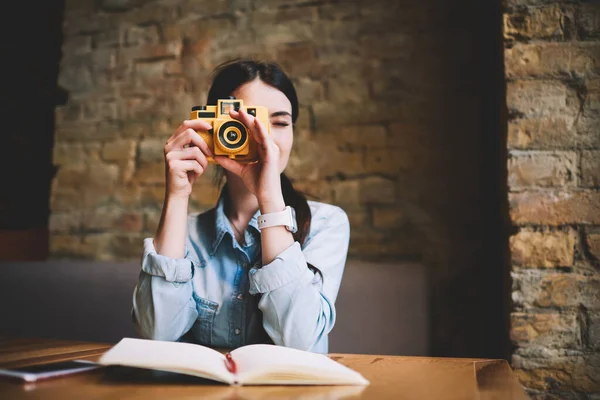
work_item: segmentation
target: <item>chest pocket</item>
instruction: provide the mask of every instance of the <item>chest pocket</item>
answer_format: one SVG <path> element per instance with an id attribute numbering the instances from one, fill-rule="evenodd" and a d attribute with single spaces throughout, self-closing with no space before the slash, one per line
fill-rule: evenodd
<path id="1" fill-rule="evenodd" d="M 202 345 L 211 346 L 213 328 L 216 311 L 218 307 L 218 303 L 199 297 L 194 294 L 194 299 L 196 303 L 196 307 L 198 314 L 198 316 L 191 330 L 196 340 Z"/>

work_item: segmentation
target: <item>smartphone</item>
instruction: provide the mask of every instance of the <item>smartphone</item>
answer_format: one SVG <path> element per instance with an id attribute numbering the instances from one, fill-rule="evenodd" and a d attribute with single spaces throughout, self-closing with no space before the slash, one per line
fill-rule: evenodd
<path id="1" fill-rule="evenodd" d="M 45 364 L 5 369 L 0 369 L 0 377 L 3 377 L 17 379 L 24 382 L 35 382 L 41 380 L 63 376 L 75 374 L 100 368 L 104 366 L 91 361 L 83 360 L 70 360 Z"/>

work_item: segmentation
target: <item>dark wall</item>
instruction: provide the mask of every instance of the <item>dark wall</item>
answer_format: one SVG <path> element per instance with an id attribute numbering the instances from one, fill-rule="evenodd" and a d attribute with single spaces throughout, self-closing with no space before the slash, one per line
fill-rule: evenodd
<path id="1" fill-rule="evenodd" d="M 54 105 L 65 102 L 64 95 L 57 87 L 58 67 L 61 53 L 62 33 L 61 26 L 65 1 L 57 0 L 40 2 L 18 2 L 11 5 L 11 10 L 2 12 L 0 45 L 3 56 L 0 84 L 2 96 L 2 129 L 0 151 L 0 181 L 2 185 L 0 192 L 0 259 L 43 259 L 48 253 L 47 231 L 49 211 L 49 190 L 54 171 L 51 160 L 54 131 Z"/>
<path id="2" fill-rule="evenodd" d="M 482 171 L 480 185 L 483 207 L 482 219 L 483 245 L 479 256 L 481 280 L 477 280 L 482 287 L 480 312 L 483 326 L 481 333 L 484 337 L 482 344 L 480 356 L 510 359 L 509 323 L 510 295 L 510 273 L 508 239 L 510 228 L 508 213 L 506 152 L 507 132 L 506 85 L 504 65 L 502 26 L 502 0 L 481 2 L 478 49 L 482 61 L 480 83 L 481 102 L 480 125 L 482 164 Z"/>
<path id="3" fill-rule="evenodd" d="M 502 34 L 502 6 L 500 1 L 469 1 L 447 2 L 443 0 L 435 3 L 444 4 L 453 12 L 447 19 L 450 32 L 461 32 L 471 45 L 463 54 L 455 52 L 462 47 L 456 42 L 449 42 L 447 53 L 434 54 L 442 65 L 450 69 L 460 66 L 466 75 L 465 82 L 456 87 L 456 105 L 445 104 L 457 112 L 455 116 L 450 115 L 447 110 L 441 110 L 448 128 L 440 135 L 448 135 L 447 142 L 448 158 L 454 162 L 446 169 L 438 169 L 439 182 L 436 189 L 441 199 L 452 202 L 455 213 L 447 218 L 455 230 L 445 265 L 431 271 L 432 337 L 433 354 L 441 356 L 486 357 L 509 359 L 508 316 L 510 280 L 508 262 L 508 242 L 506 164 L 506 116 Z M 460 93 L 469 95 L 465 98 L 459 97 Z M 450 72 L 449 76 L 461 76 Z M 430 119 L 437 118 L 434 112 Z"/>

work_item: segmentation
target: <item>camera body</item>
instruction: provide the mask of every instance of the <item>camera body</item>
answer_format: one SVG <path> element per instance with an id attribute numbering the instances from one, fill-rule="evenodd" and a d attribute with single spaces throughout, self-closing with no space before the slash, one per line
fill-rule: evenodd
<path id="1" fill-rule="evenodd" d="M 258 161 L 259 158 L 256 143 L 250 130 L 241 122 L 230 117 L 228 111 L 232 109 L 236 111 L 242 109 L 260 120 L 270 135 L 270 126 L 267 107 L 261 106 L 244 106 L 242 100 L 231 97 L 228 99 L 221 99 L 217 101 L 217 105 L 196 106 L 192 107 L 190 118 L 195 119 L 199 118 L 204 120 L 211 124 L 212 128 L 208 132 L 196 131 L 208 145 L 214 155 L 221 155 L 226 156 L 239 162 L 249 163 Z M 212 157 L 206 157 L 210 163 L 216 163 Z"/>

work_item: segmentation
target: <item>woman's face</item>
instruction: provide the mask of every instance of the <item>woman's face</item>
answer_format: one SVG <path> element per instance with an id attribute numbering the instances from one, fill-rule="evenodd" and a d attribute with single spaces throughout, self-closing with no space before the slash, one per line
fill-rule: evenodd
<path id="1" fill-rule="evenodd" d="M 265 83 L 258 78 L 250 82 L 243 84 L 232 93 L 235 98 L 243 100 L 245 106 L 261 105 L 267 108 L 269 113 L 269 118 L 271 126 L 271 135 L 280 150 L 280 174 L 286 168 L 289 158 L 293 142 L 292 107 L 290 102 L 283 92 Z"/>

